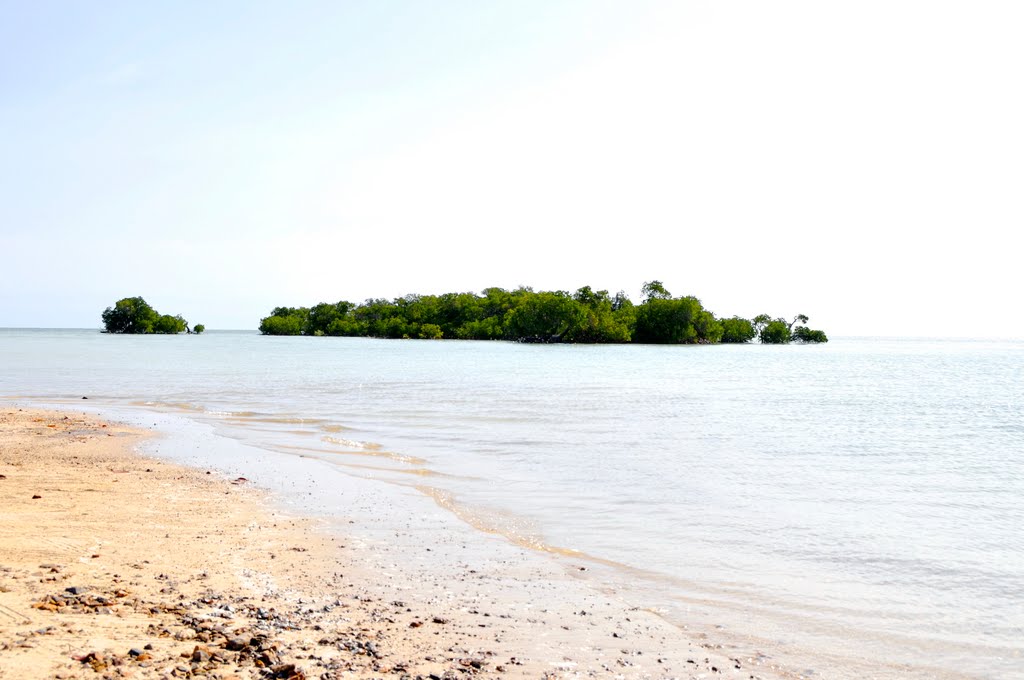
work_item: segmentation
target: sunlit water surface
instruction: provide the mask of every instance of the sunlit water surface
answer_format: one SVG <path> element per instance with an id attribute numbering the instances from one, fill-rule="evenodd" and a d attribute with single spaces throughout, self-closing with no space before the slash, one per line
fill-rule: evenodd
<path id="1" fill-rule="evenodd" d="M 748 626 L 763 638 L 968 672 L 993 678 L 1024 674 L 1024 347 L 1020 341 L 840 339 L 823 346 L 546 346 L 480 342 L 265 337 L 240 331 L 169 337 L 112 336 L 93 331 L 0 330 L 0 396 L 45 400 L 89 397 L 94 403 L 153 407 L 216 425 L 217 432 L 265 449 L 318 457 L 350 475 L 415 487 L 472 525 L 524 545 L 592 563 L 601 578 L 677 624 L 700 617 L 729 626 Z"/>

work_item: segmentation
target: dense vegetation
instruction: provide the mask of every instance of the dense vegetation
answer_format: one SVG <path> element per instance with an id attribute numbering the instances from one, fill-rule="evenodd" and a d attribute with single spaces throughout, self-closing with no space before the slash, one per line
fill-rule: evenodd
<path id="1" fill-rule="evenodd" d="M 658 280 L 643 285 L 644 302 L 636 306 L 622 291 L 614 295 L 585 286 L 572 293 L 564 291 L 537 292 L 525 287 L 510 292 L 500 288 L 487 288 L 479 295 L 471 293 L 450 293 L 439 295 L 409 295 L 394 300 L 370 299 L 359 305 L 349 302 L 321 303 L 312 307 L 278 307 L 260 321 L 259 330 L 264 335 L 359 336 L 390 338 L 509 340 L 525 342 L 710 344 L 715 343 L 744 343 L 756 339 L 768 344 L 828 342 L 824 332 L 806 328 L 807 316 L 799 315 L 792 322 L 762 314 L 751 320 L 735 317 L 719 320 L 694 297 L 673 297 Z"/>
<path id="2" fill-rule="evenodd" d="M 108 307 L 101 315 L 105 330 L 109 333 L 140 334 L 150 334 L 202 333 L 205 329 L 204 325 L 198 324 L 191 330 L 187 321 L 180 315 L 161 315 L 141 297 L 119 299 L 113 307 Z"/>

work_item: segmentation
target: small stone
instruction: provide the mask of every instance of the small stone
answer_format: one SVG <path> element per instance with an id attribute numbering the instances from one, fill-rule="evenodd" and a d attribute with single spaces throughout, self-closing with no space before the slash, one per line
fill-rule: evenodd
<path id="1" fill-rule="evenodd" d="M 257 661 L 265 667 L 272 667 L 279 664 L 281 660 L 275 649 L 268 649 L 261 654 L 258 658 Z"/>
<path id="2" fill-rule="evenodd" d="M 240 651 L 246 649 L 249 645 L 249 640 L 240 636 L 229 638 L 225 644 L 225 648 L 231 651 Z"/>
<path id="3" fill-rule="evenodd" d="M 270 668 L 274 678 L 281 678 L 291 680 L 305 678 L 304 674 L 296 668 L 295 664 L 279 664 Z"/>

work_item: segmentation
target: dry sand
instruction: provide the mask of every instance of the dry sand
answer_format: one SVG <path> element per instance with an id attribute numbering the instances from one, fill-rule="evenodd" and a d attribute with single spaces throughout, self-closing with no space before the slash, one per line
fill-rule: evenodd
<path id="1" fill-rule="evenodd" d="M 450 560 L 441 573 L 417 572 L 404 557 L 363 549 L 319 522 L 282 513 L 268 496 L 243 479 L 234 480 L 138 455 L 133 448 L 146 434 L 81 413 L 39 411 L 7 406 L 0 409 L 0 678 L 452 678 L 487 677 L 762 678 L 791 677 L 765 656 L 745 655 L 695 633 L 688 633 L 574 579 L 564 568 L 537 567 L 525 561 L 478 560 L 460 555 L 456 546 L 436 545 Z"/>

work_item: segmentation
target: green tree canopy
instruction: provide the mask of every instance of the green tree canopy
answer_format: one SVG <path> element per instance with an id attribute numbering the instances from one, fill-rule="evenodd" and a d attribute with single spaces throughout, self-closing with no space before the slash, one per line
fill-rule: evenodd
<path id="1" fill-rule="evenodd" d="M 108 307 L 101 315 L 106 331 L 112 333 L 127 333 L 132 334 L 153 332 L 154 325 L 159 318 L 159 314 L 140 296 L 118 300 L 113 307 Z"/>
<path id="2" fill-rule="evenodd" d="M 153 325 L 153 332 L 164 334 L 175 334 L 187 331 L 187 324 L 183 318 L 179 315 L 174 316 L 168 315 L 160 315 Z"/>
<path id="3" fill-rule="evenodd" d="M 448 293 L 437 295 L 410 294 L 395 299 L 371 298 L 358 305 L 350 302 L 320 303 L 311 307 L 275 307 L 269 316 L 260 320 L 259 331 L 266 335 L 359 336 L 394 338 L 504 340 L 538 342 L 611 343 L 641 342 L 677 344 L 686 343 L 746 343 L 756 338 L 765 343 L 788 342 L 794 337 L 801 342 L 825 341 L 823 333 L 810 331 L 797 324 L 808 319 L 800 314 L 791 323 L 763 314 L 750 320 L 739 317 L 719 319 L 693 296 L 673 298 L 660 281 L 654 280 L 643 284 L 644 302 L 636 306 L 623 291 L 613 295 L 584 285 L 571 294 L 565 291 L 537 291 L 525 286 L 511 291 L 493 286 L 480 293 Z"/>
<path id="4" fill-rule="evenodd" d="M 757 334 L 753 325 L 750 320 L 734 316 L 728 319 L 722 319 L 721 322 L 723 329 L 723 333 L 721 339 L 721 343 L 746 343 L 754 339 Z"/>
<path id="5" fill-rule="evenodd" d="M 785 344 L 790 342 L 791 338 L 791 332 L 788 323 L 782 319 L 774 319 L 766 323 L 760 331 L 759 336 L 760 342 L 766 344 Z"/>
<path id="6" fill-rule="evenodd" d="M 175 334 L 183 332 L 189 332 L 188 323 L 181 315 L 161 315 L 141 297 L 137 296 L 118 300 L 113 307 L 107 307 L 101 315 L 105 331 L 109 333 L 126 334 L 147 334 L 151 333 L 168 334 Z"/>
<path id="7" fill-rule="evenodd" d="M 645 343 L 674 344 L 709 343 L 718 342 L 721 336 L 721 326 L 710 313 L 705 310 L 698 299 L 694 297 L 668 298 L 652 297 L 637 308 L 635 330 L 633 336 L 633 341 Z"/>
<path id="8" fill-rule="evenodd" d="M 584 310 L 579 303 L 563 291 L 538 293 L 527 296 L 510 312 L 506 325 L 507 331 L 512 339 L 527 341 L 557 342 L 580 327 L 584 319 Z"/>
<path id="9" fill-rule="evenodd" d="M 641 290 L 645 303 L 655 299 L 660 299 L 664 300 L 671 299 L 671 294 L 666 290 L 661 281 L 655 280 L 644 283 Z"/>

